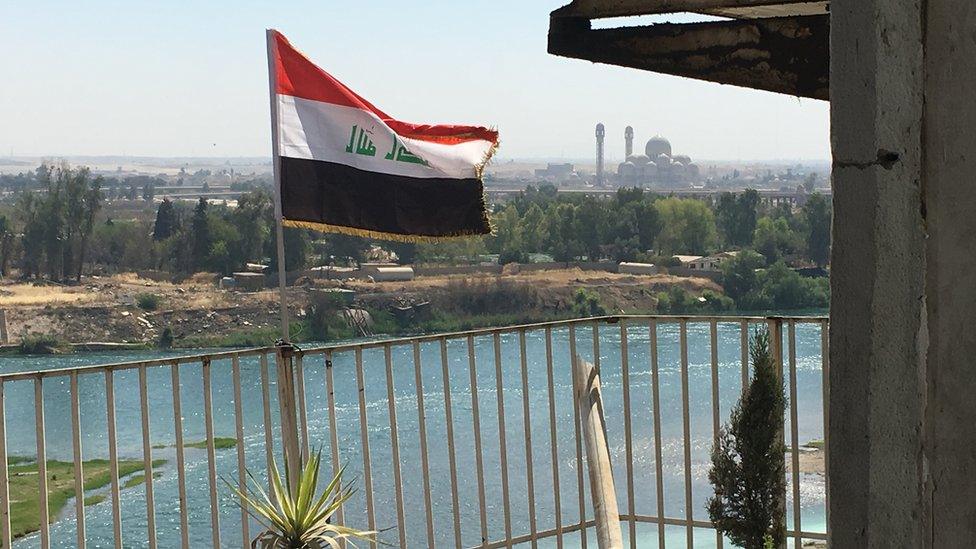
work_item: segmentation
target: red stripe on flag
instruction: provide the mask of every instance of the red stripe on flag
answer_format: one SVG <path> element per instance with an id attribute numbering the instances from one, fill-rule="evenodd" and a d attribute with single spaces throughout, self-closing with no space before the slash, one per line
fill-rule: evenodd
<path id="1" fill-rule="evenodd" d="M 296 97 L 369 111 L 375 114 L 400 136 L 415 139 L 451 145 L 474 140 L 485 140 L 497 144 L 498 132 L 487 128 L 478 126 L 413 124 L 393 119 L 313 63 L 293 46 L 279 31 L 273 31 L 275 39 L 276 93 Z"/>

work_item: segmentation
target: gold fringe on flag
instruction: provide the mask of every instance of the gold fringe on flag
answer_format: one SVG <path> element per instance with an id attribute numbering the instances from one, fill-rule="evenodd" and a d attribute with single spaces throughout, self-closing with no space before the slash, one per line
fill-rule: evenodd
<path id="1" fill-rule="evenodd" d="M 372 239 L 411 243 L 434 243 L 478 236 L 489 236 L 494 233 L 462 232 L 436 236 L 422 235 L 409 235 L 334 225 L 316 222 L 289 220 L 282 220 L 282 225 L 286 227 L 308 229 L 326 233 L 333 233 Z"/>

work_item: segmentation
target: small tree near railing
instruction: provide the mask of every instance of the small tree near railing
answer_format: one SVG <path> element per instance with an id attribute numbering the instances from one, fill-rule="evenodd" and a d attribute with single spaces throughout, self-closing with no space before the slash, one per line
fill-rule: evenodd
<path id="1" fill-rule="evenodd" d="M 781 435 L 783 423 L 785 401 L 782 383 L 776 369 L 776 362 L 770 350 L 769 333 L 762 329 L 751 340 L 749 350 L 754 372 L 750 385 L 732 411 L 729 425 L 722 429 L 712 451 L 712 467 L 709 472 L 709 479 L 714 488 L 714 496 L 707 501 L 707 510 L 715 527 L 737 545 L 749 549 L 759 549 L 781 547 L 785 540 L 784 506 L 785 496 L 784 446 Z"/>

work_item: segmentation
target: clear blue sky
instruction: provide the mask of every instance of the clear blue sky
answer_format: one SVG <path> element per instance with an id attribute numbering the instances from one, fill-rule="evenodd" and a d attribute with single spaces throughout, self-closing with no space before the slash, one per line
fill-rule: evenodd
<path id="1" fill-rule="evenodd" d="M 270 154 L 264 28 L 276 27 L 322 67 L 392 115 L 411 122 L 474 123 L 497 126 L 501 133 L 503 158 L 590 158 L 594 151 L 593 125 L 602 121 L 607 126 L 609 157 L 621 158 L 624 126 L 634 125 L 639 143 L 656 133 L 670 138 L 676 151 L 700 159 L 827 159 L 829 155 L 827 103 L 555 57 L 546 53 L 548 14 L 565 0 L 518 0 L 488 1 L 427 0 L 422 2 L 248 1 L 7 1 L 0 2 L 0 155 L 20 155 L 260 156 Z"/>

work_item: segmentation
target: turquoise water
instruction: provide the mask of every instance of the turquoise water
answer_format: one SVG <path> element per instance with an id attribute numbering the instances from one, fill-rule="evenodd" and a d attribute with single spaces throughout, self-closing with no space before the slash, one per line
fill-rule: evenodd
<path id="1" fill-rule="evenodd" d="M 427 546 L 412 348 L 393 347 L 395 399 L 408 540 L 411 547 Z M 391 437 L 383 349 L 364 351 L 366 395 L 376 523 L 387 543 L 397 544 Z M 661 324 L 658 331 L 665 514 L 672 518 L 685 518 L 680 366 L 677 325 Z M 633 325 L 628 330 L 636 511 L 645 515 L 657 515 L 648 327 Z M 458 476 L 462 542 L 466 547 L 481 544 L 475 465 L 473 418 L 466 343 L 462 340 L 447 343 Z M 437 342 L 421 344 L 422 366 L 436 545 L 453 546 L 454 540 L 440 347 Z M 688 341 L 693 517 L 707 521 L 704 504 L 711 491 L 706 477 L 712 437 L 711 364 L 707 323 L 690 323 Z M 555 512 L 543 331 L 526 333 L 532 462 L 536 519 L 540 530 L 555 526 Z M 500 337 L 512 532 L 517 535 L 528 529 L 527 465 L 518 336 L 513 334 Z M 489 538 L 498 540 L 504 533 L 494 352 L 491 337 L 475 338 Z M 579 520 L 568 329 L 553 331 L 557 455 L 563 523 Z M 600 354 L 606 418 L 621 512 L 627 509 L 619 326 L 600 326 Z M 818 325 L 797 325 L 798 428 L 800 444 L 823 437 L 820 330 Z M 362 487 L 362 457 L 354 354 L 344 352 L 333 357 L 340 455 L 349 476 Z M 205 450 L 186 449 L 186 468 L 191 547 L 211 546 L 210 499 Z M 258 359 L 241 359 L 246 460 L 250 469 L 264 471 L 263 413 Z M 116 373 L 115 380 L 119 457 L 135 459 L 143 458 L 137 370 Z M 35 455 L 33 383 L 25 381 L 5 384 L 9 455 Z M 154 483 L 157 533 L 160 548 L 179 545 L 179 512 L 174 450 L 153 449 L 153 457 L 169 460 Z M 104 376 L 100 373 L 80 377 L 84 458 L 107 457 Z M 72 460 L 68 377 L 44 380 L 48 458 Z M 738 323 L 718 325 L 720 410 L 724 422 L 742 389 Z M 330 453 L 323 357 L 309 357 L 304 363 L 310 442 Z M 174 434 L 170 369 L 149 368 L 150 430 L 153 444 L 173 444 Z M 44 357 L 3 357 L 0 362 L 2 372 L 78 366 L 168 356 L 158 352 L 127 352 Z M 201 366 L 185 365 L 180 368 L 185 441 L 205 440 Z M 227 360 L 212 364 L 215 436 L 235 436 L 231 363 Z M 141 486 L 121 492 L 124 546 L 146 546 L 145 493 Z M 811 474 L 801 480 L 802 526 L 806 531 L 824 531 L 824 481 Z M 222 546 L 241 547 L 240 512 L 231 493 L 221 482 L 218 487 Z M 86 508 L 87 535 L 91 546 L 112 545 L 111 505 L 108 501 Z M 73 501 L 51 529 L 53 547 L 74 547 Z M 217 450 L 217 474 L 230 480 L 238 478 L 236 449 Z M 365 500 L 362 488 L 346 506 L 346 524 L 366 527 Z M 593 360 L 591 328 L 577 329 L 578 354 Z M 638 524 L 639 546 L 656 547 L 656 526 Z M 682 527 L 667 527 L 668 547 L 685 547 L 685 531 Z M 703 529 L 695 531 L 695 547 L 715 546 L 715 532 Z M 36 534 L 16 542 L 18 547 L 39 546 Z M 577 544 L 578 535 L 566 537 L 566 543 Z"/>

